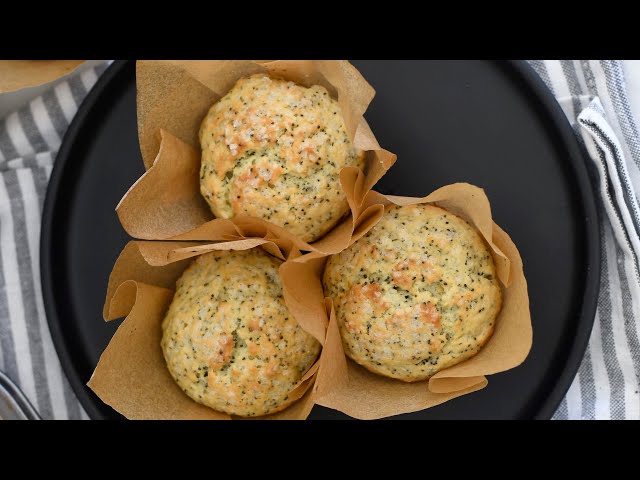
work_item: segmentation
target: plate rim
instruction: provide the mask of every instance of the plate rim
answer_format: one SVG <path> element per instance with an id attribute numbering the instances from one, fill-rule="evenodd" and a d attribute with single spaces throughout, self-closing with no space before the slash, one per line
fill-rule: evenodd
<path id="1" fill-rule="evenodd" d="M 534 419 L 551 419 L 565 396 L 576 376 L 587 348 L 595 320 L 597 301 L 601 278 L 601 241 L 599 231 L 600 216 L 596 204 L 596 192 L 590 178 L 587 165 L 591 161 L 585 150 L 579 142 L 562 108 L 551 91 L 533 68 L 525 60 L 511 60 L 508 61 L 516 72 L 529 86 L 548 114 L 556 131 L 560 136 L 568 150 L 569 155 L 567 159 L 571 165 L 585 213 L 585 225 L 586 233 L 585 242 L 586 270 L 585 287 L 582 297 L 582 304 L 578 314 L 577 331 L 567 355 L 566 366 L 556 379 L 555 384 L 541 406 Z"/>
<path id="2" fill-rule="evenodd" d="M 595 201 L 595 191 L 587 170 L 588 156 L 578 141 L 568 120 L 552 93 L 530 65 L 525 60 L 505 60 L 500 62 L 511 69 L 528 88 L 542 107 L 554 130 L 569 153 L 567 159 L 573 171 L 578 194 L 585 213 L 585 256 L 586 264 L 585 287 L 578 315 L 577 331 L 569 347 L 564 368 L 557 377 L 547 397 L 543 399 L 534 419 L 550 419 L 566 394 L 576 375 L 587 347 L 595 319 L 598 292 L 600 285 L 600 256 L 599 215 Z M 92 419 L 101 419 L 105 418 L 91 397 L 88 388 L 77 373 L 59 321 L 53 286 L 55 282 L 52 264 L 53 217 L 56 210 L 59 188 L 69 157 L 79 133 L 93 106 L 110 84 L 132 60 L 116 60 L 108 67 L 85 97 L 64 136 L 52 170 L 43 206 L 40 239 L 40 273 L 44 307 L 50 333 L 64 374 L 87 415 Z"/>
<path id="3" fill-rule="evenodd" d="M 94 104 L 111 82 L 127 65 L 128 60 L 115 60 L 102 74 L 83 100 L 64 135 L 53 165 L 44 201 L 42 212 L 40 240 L 40 272 L 42 293 L 45 312 L 49 329 L 63 373 L 87 415 L 93 420 L 105 418 L 91 398 L 86 383 L 81 380 L 80 375 L 76 372 L 68 346 L 59 321 L 56 302 L 53 287 L 55 280 L 51 261 L 53 253 L 51 247 L 53 236 L 53 218 L 57 203 L 59 186 L 71 151 L 74 146 L 76 138 Z"/>

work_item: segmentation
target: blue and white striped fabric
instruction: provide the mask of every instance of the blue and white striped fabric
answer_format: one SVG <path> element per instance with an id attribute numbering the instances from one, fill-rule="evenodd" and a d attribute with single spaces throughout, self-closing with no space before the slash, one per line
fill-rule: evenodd
<path id="1" fill-rule="evenodd" d="M 0 121 L 0 367 L 23 391 L 44 419 L 80 419 L 87 418 L 62 372 L 50 335 L 44 311 L 40 282 L 39 259 L 39 239 L 43 201 L 54 160 L 64 134 L 84 97 L 107 66 L 106 62 L 97 67 L 86 69 L 80 74 L 59 84 L 20 110 L 10 114 Z"/>
<path id="2" fill-rule="evenodd" d="M 555 415 L 556 419 L 640 419 L 640 279 L 638 261 L 640 250 L 640 209 L 637 202 L 640 189 L 640 134 L 628 100 L 622 61 L 529 61 L 557 98 L 589 154 L 601 217 L 600 233 L 602 240 L 602 281 L 594 330 L 579 373 Z M 83 98 L 107 66 L 106 62 L 100 66 L 89 69 L 60 84 L 22 109 L 0 120 L 0 368 L 19 385 L 44 418 L 87 418 L 66 381 L 55 353 L 44 314 L 39 277 L 39 246 L 40 218 L 46 186 L 61 139 Z"/>

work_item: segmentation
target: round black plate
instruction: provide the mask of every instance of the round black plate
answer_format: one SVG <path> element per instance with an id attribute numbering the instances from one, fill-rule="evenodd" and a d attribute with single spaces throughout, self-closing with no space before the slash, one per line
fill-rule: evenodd
<path id="1" fill-rule="evenodd" d="M 525 62 L 461 61 L 357 61 L 353 62 L 378 92 L 366 116 L 380 143 L 398 154 L 398 161 L 377 187 L 382 193 L 422 197 L 441 185 L 464 181 L 483 187 L 492 203 L 494 218 L 511 236 L 520 249 L 529 286 L 534 336 L 532 352 L 521 367 L 490 377 L 488 388 L 427 410 L 398 417 L 420 419 L 497 419 L 550 418 L 574 377 L 587 344 L 594 317 L 599 277 L 599 241 L 594 197 L 582 153 L 558 104 Z M 45 205 L 41 243 L 41 261 L 43 292 L 50 329 L 64 369 L 78 397 L 92 418 L 118 418 L 118 414 L 99 400 L 85 385 L 119 321 L 104 323 L 101 313 L 110 269 L 128 239 L 118 221 L 114 207 L 143 170 L 137 137 L 135 95 L 135 63 L 122 61 L 111 66 L 85 100 L 68 131 L 55 164 Z M 316 406 L 310 418 L 346 418 L 340 413 Z"/>

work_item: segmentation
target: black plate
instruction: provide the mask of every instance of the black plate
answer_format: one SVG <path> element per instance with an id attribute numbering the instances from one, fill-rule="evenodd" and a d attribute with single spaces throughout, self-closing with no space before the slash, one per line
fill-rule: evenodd
<path id="1" fill-rule="evenodd" d="M 496 221 L 509 233 L 521 251 L 529 287 L 534 338 L 532 351 L 523 366 L 491 377 L 487 388 L 428 410 L 404 415 L 399 418 L 448 419 L 550 418 L 576 375 L 593 323 L 599 279 L 599 241 L 594 196 L 580 148 L 558 104 L 526 62 L 459 61 L 355 61 L 357 67 L 378 92 L 366 116 L 382 145 L 398 154 L 398 162 L 376 188 L 387 194 L 422 196 L 442 185 L 464 181 L 483 187 L 489 196 Z M 144 170 L 137 141 L 134 62 L 120 61 L 110 67 L 85 100 L 66 135 L 55 165 L 45 203 L 41 243 L 41 264 L 44 299 L 51 332 L 64 369 L 78 397 L 92 418 L 118 418 L 118 414 L 99 400 L 85 385 L 119 321 L 104 323 L 101 313 L 109 273 L 127 238 L 114 212 L 115 204 Z M 310 418 L 345 418 L 341 413 L 316 406 Z"/>

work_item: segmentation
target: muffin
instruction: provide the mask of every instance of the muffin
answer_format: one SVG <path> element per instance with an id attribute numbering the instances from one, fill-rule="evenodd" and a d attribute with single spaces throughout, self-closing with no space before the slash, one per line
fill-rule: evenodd
<path id="1" fill-rule="evenodd" d="M 161 345 L 169 372 L 183 391 L 195 401 L 221 412 L 246 417 L 265 415 L 282 410 L 292 402 L 288 395 L 313 364 L 320 350 L 320 343 L 300 327 L 285 305 L 278 269 L 282 262 L 260 249 L 242 251 L 226 251 L 203 254 L 191 264 L 177 281 L 175 294 L 162 325 L 163 334 Z"/>
<path id="2" fill-rule="evenodd" d="M 216 217 L 229 218 L 242 214 L 262 218 L 286 229 L 308 243 L 321 237 L 335 226 L 350 210 L 339 180 L 340 170 L 346 166 L 364 167 L 364 153 L 355 148 L 348 136 L 339 106 L 324 87 L 317 85 L 307 88 L 291 82 L 259 74 L 239 80 L 229 92 L 211 107 L 200 128 L 200 140 L 202 151 L 200 178 L 201 192 Z"/>
<path id="3" fill-rule="evenodd" d="M 330 258 L 326 266 L 323 281 L 326 294 L 334 299 L 337 319 L 346 354 L 354 361 L 375 373 L 408 382 L 426 380 L 441 370 L 461 362 L 476 354 L 491 336 L 496 318 L 501 308 L 502 296 L 491 253 L 479 233 L 462 219 L 438 207 L 423 204 L 388 208 L 378 224 L 350 248 Z"/>

